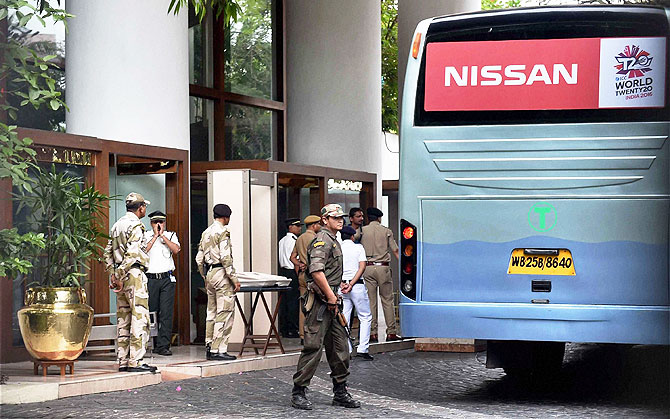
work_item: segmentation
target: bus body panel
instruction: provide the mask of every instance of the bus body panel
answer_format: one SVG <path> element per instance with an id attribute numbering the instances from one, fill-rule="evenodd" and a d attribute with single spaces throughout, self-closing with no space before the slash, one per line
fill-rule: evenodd
<path id="1" fill-rule="evenodd" d="M 416 301 L 400 294 L 400 322 L 403 336 L 508 340 L 596 342 L 650 344 L 670 344 L 670 139 L 670 123 L 666 115 L 661 121 L 545 122 L 529 120 L 527 124 L 502 124 L 419 126 L 414 124 L 417 89 L 425 46 L 425 35 L 434 21 L 444 25 L 452 17 L 422 20 L 415 32 L 423 34 L 417 59 L 409 55 L 403 94 L 401 130 L 399 216 L 417 227 Z M 570 249 L 574 260 L 575 275 L 541 275 L 507 274 L 512 250 L 525 248 Z M 555 208 L 556 226 L 545 231 L 536 231 L 528 220 L 532 206 L 545 201 Z M 532 280 L 551 281 L 551 292 L 532 292 Z M 463 22 L 470 17 L 463 15 L 453 18 Z M 533 19 L 530 13 L 522 19 Z"/>
<path id="2" fill-rule="evenodd" d="M 667 306 L 566 305 L 558 304 L 506 304 L 484 303 L 414 303 L 407 300 L 400 305 L 401 332 L 406 336 L 445 338 L 474 338 L 478 339 L 608 343 L 645 344 L 659 344 L 668 345 L 670 341 L 669 331 L 670 313 Z"/>
<path id="3" fill-rule="evenodd" d="M 618 199 L 541 199 L 556 208 L 556 225 L 552 230 L 542 233 L 534 232 L 529 224 L 528 213 L 536 200 L 422 200 L 421 260 L 419 270 L 422 274 L 420 301 L 528 302 L 538 298 L 548 298 L 552 303 L 567 304 L 668 305 L 668 200 Z M 576 275 L 507 274 L 512 250 L 526 248 L 567 249 L 571 252 Z M 548 280 L 552 282 L 551 292 L 541 294 L 531 291 L 531 280 Z M 650 220 L 661 220 L 656 223 L 630 223 L 642 214 Z M 444 228 L 434 229 L 435 222 Z M 528 237 L 518 237 L 525 232 Z"/>

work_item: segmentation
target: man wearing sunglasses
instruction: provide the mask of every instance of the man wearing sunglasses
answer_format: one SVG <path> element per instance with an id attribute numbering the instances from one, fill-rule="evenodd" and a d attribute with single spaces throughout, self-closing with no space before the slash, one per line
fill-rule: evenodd
<path id="1" fill-rule="evenodd" d="M 176 280 L 174 275 L 175 265 L 172 255 L 180 251 L 179 241 L 175 233 L 166 230 L 166 214 L 160 211 L 153 211 L 149 216 L 151 223 L 152 231 L 145 232 L 145 239 L 147 243 L 146 250 L 149 256 L 149 262 L 147 272 L 149 295 L 149 310 L 158 314 L 158 335 L 155 341 L 153 353 L 165 356 L 173 355 L 170 349 L 172 330 L 174 301 Z"/>

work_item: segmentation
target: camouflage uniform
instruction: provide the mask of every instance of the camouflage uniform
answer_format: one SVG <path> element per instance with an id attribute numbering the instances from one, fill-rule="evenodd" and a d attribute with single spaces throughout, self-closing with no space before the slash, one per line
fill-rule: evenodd
<path id="1" fill-rule="evenodd" d="M 135 367 L 142 364 L 142 360 L 145 354 L 150 334 L 149 329 L 148 289 L 145 271 L 149 261 L 149 257 L 145 251 L 146 245 L 144 238 L 145 227 L 137 216 L 133 212 L 128 212 L 113 225 L 110 234 L 111 238 L 105 249 L 104 256 L 107 270 L 119 280 L 123 281 L 123 289 L 117 293 L 117 313 L 118 351 L 117 355 L 120 367 Z"/>
<path id="2" fill-rule="evenodd" d="M 202 234 L 196 257 L 196 262 L 200 273 L 205 279 L 205 286 L 208 297 L 206 325 L 206 344 L 210 345 L 212 354 L 223 354 L 227 352 L 227 347 L 234 320 L 235 308 L 234 286 L 238 281 L 233 265 L 231 240 L 229 229 L 216 219 Z M 215 264 L 221 264 L 223 267 L 207 267 Z"/>
<path id="3" fill-rule="evenodd" d="M 349 360 L 348 341 L 345 329 L 340 324 L 332 311 L 326 308 L 326 303 L 316 298 L 311 309 L 306 315 L 304 327 L 304 346 L 298 362 L 297 371 L 293 376 L 294 384 L 302 387 L 306 387 L 315 373 L 321 358 L 321 349 L 325 345 L 327 359 L 331 369 L 331 378 L 335 384 L 345 383 L 349 373 Z M 323 271 L 332 290 L 336 294 L 341 282 L 343 267 L 343 259 L 341 249 L 335 235 L 326 228 L 322 228 L 308 249 L 310 263 L 307 270 L 311 273 Z"/>

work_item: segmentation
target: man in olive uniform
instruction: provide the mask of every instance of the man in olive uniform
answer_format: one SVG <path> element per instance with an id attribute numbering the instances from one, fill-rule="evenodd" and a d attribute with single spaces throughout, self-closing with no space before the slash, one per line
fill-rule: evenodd
<path id="1" fill-rule="evenodd" d="M 368 293 L 372 315 L 372 320 L 370 342 L 378 342 L 378 323 L 377 290 L 378 288 L 386 323 L 386 341 L 401 340 L 398 336 L 394 309 L 393 284 L 390 266 L 392 252 L 398 259 L 399 255 L 398 247 L 391 230 L 381 225 L 379 221 L 383 215 L 382 211 L 377 208 L 371 207 L 367 209 L 369 225 L 362 227 L 361 243 L 366 250 L 367 266 L 364 274 L 365 282 Z"/>
<path id="2" fill-rule="evenodd" d="M 205 280 L 205 286 L 208 298 L 206 324 L 206 335 L 205 339 L 207 350 L 207 360 L 233 360 L 237 358 L 227 353 L 227 347 L 234 320 L 235 308 L 235 292 L 239 291 L 240 285 L 233 266 L 232 251 L 230 232 L 227 227 L 232 212 L 229 206 L 224 204 L 216 204 L 213 209 L 214 222 L 202 233 L 196 257 L 196 262 L 200 273 Z"/>
<path id="3" fill-rule="evenodd" d="M 307 292 L 306 271 L 307 267 L 307 249 L 310 243 L 315 239 L 316 235 L 321 229 L 321 217 L 314 215 L 309 215 L 304 220 L 304 224 L 306 225 L 306 229 L 304 233 L 300 235 L 296 241 L 293 251 L 290 258 L 298 272 L 299 288 L 299 295 L 302 296 Z M 301 340 L 301 344 L 304 344 L 304 323 L 305 317 L 303 311 L 299 309 L 299 333 Z"/>
<path id="4" fill-rule="evenodd" d="M 149 327 L 149 318 L 147 278 L 145 274 L 149 261 L 144 238 L 145 228 L 140 219 L 146 215 L 146 208 L 151 202 L 144 199 L 142 195 L 132 192 L 125 199 L 127 213 L 114 224 L 110 232 L 110 238 L 104 252 L 104 257 L 107 270 L 110 274 L 110 288 L 116 292 L 117 300 L 117 334 L 119 371 L 140 372 L 156 372 L 156 367 L 148 365 L 142 362 L 145 354 L 150 334 Z"/>
<path id="5" fill-rule="evenodd" d="M 337 232 L 343 228 L 345 215 L 339 204 L 328 204 L 321 209 L 322 222 L 324 226 L 309 245 L 308 252 L 308 289 L 313 298 L 307 298 L 306 311 L 304 346 L 298 362 L 297 371 L 293 376 L 294 384 L 291 401 L 294 408 L 309 410 L 313 407 L 305 395 L 305 390 L 318 367 L 321 356 L 321 351 L 324 345 L 334 387 L 333 405 L 354 408 L 360 407 L 360 403 L 352 398 L 346 388 L 346 380 L 349 374 L 349 361 L 348 340 L 346 331 L 338 320 L 338 299 L 336 294 L 342 279 L 343 267 L 343 258 L 341 249 L 336 237 Z"/>

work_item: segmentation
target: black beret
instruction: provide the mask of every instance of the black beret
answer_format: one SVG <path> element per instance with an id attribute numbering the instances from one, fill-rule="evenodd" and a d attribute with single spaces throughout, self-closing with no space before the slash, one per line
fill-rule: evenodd
<path id="1" fill-rule="evenodd" d="M 213 210 L 214 216 L 215 218 L 230 217 L 232 212 L 232 211 L 228 205 L 224 204 L 218 204 L 214 206 Z"/>
<path id="2" fill-rule="evenodd" d="M 366 210 L 368 216 L 371 216 L 379 218 L 383 216 L 383 212 L 377 208 L 375 207 L 370 207 Z"/>
<path id="3" fill-rule="evenodd" d="M 341 231 L 341 234 L 350 236 L 354 236 L 356 234 L 356 230 L 352 227 L 347 225 L 348 226 L 344 226 Z"/>
<path id="4" fill-rule="evenodd" d="M 299 218 L 289 218 L 285 220 L 285 224 L 287 227 L 291 225 L 295 225 L 299 226 L 303 223 L 301 223 Z"/>

